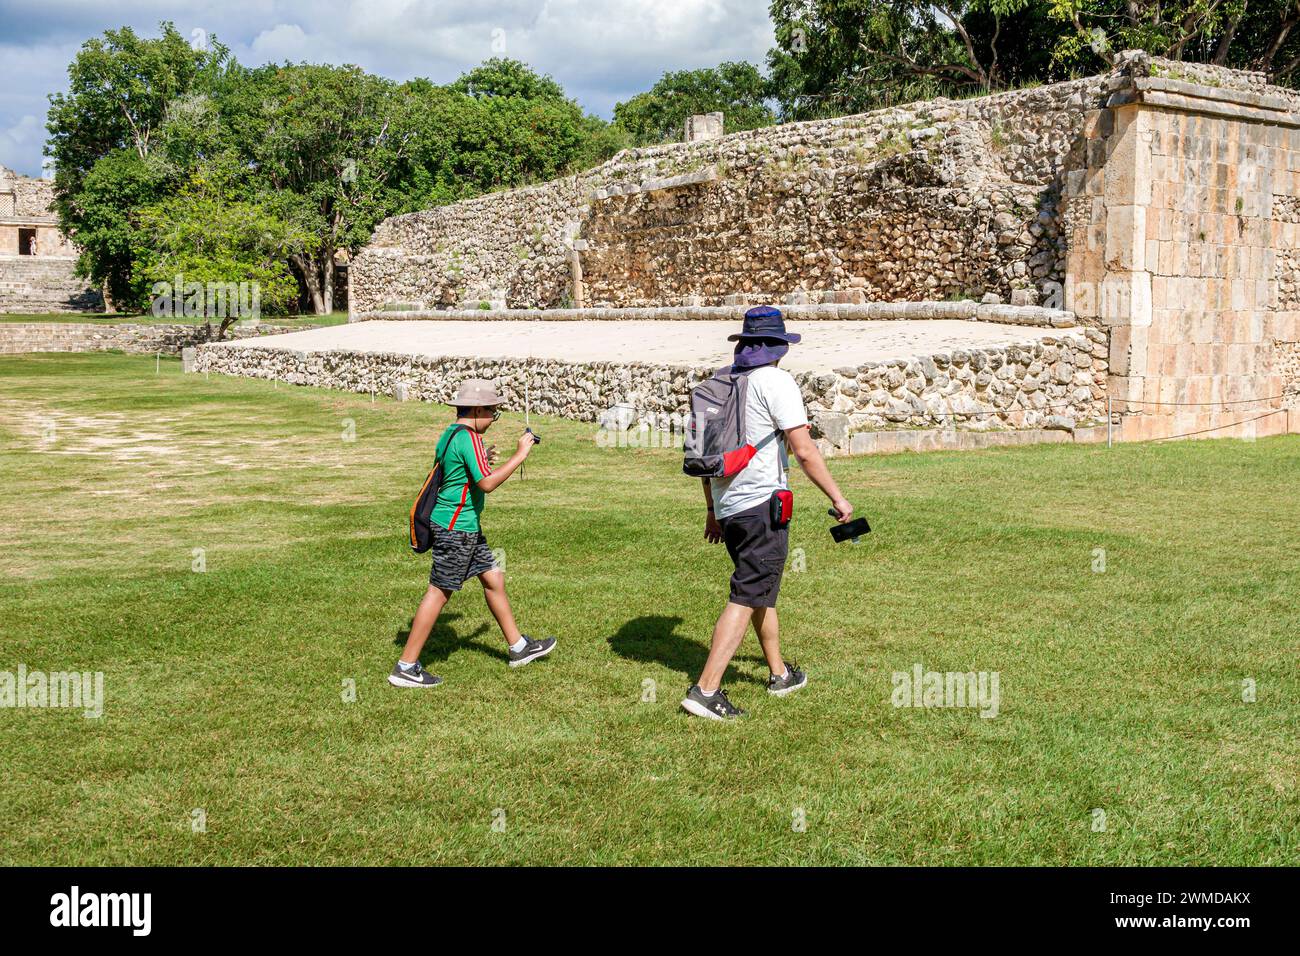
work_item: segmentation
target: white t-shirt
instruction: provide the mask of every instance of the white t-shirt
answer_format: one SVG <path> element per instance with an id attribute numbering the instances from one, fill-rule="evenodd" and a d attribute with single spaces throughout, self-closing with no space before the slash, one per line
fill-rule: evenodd
<path id="1" fill-rule="evenodd" d="M 770 438 L 774 430 L 780 432 L 808 424 L 807 415 L 800 389 L 791 374 L 772 365 L 749 371 L 745 413 L 747 442 L 758 448 L 755 456 L 744 469 L 731 478 L 713 478 L 710 483 L 716 518 L 728 517 L 767 501 L 775 491 L 787 488 L 788 459 L 783 434 Z"/>

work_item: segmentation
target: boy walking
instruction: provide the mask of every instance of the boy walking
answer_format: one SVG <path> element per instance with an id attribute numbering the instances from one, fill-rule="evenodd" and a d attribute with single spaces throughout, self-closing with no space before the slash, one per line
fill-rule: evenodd
<path id="1" fill-rule="evenodd" d="M 692 715 L 718 720 L 738 718 L 746 712 L 732 705 L 720 685 L 726 669 L 752 623 L 769 667 L 768 694 L 783 696 L 806 686 L 807 674 L 783 659 L 780 648 L 776 605 L 788 549 L 788 525 L 774 523 L 770 501 L 775 493 L 787 489 L 788 445 L 807 476 L 829 499 L 841 523 L 850 520 L 854 507 L 844 498 L 810 435 L 807 414 L 797 382 L 777 363 L 802 336 L 787 332 L 780 310 L 762 305 L 747 311 L 741 332 L 728 337 L 736 343 L 732 369 L 746 375 L 745 441 L 757 450 L 748 464 L 731 478 L 702 478 L 706 504 L 705 539 L 712 543 L 724 542 L 734 565 L 728 601 L 715 626 L 710 651 L 702 673 L 680 705 Z"/>
<path id="2" fill-rule="evenodd" d="M 485 599 L 507 642 L 510 667 L 520 667 L 550 653 L 556 645 L 556 638 L 532 639 L 518 630 L 506 592 L 503 571 L 498 567 L 479 523 L 486 495 L 500 486 L 527 458 L 536 440 L 529 430 L 520 437 L 515 454 L 494 470 L 482 437 L 501 413 L 496 409 L 503 401 L 493 384 L 480 378 L 463 381 L 455 398 L 458 419 L 443 432 L 436 446 L 436 457 L 442 465 L 442 481 L 431 516 L 433 529 L 432 562 L 429 586 L 418 608 L 403 652 L 388 679 L 396 687 L 430 688 L 442 683 L 442 678 L 425 672 L 418 658 L 444 605 L 466 581 L 477 576 L 483 587 Z"/>

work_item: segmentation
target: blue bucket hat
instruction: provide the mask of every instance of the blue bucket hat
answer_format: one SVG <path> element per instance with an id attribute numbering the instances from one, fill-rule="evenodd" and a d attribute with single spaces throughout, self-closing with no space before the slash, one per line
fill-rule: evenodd
<path id="1" fill-rule="evenodd" d="M 793 344 L 798 343 L 801 339 L 801 334 L 787 333 L 782 312 L 771 306 L 758 306 L 748 310 L 745 314 L 741 332 L 728 336 L 728 341 L 743 341 L 747 339 L 774 339 Z"/>

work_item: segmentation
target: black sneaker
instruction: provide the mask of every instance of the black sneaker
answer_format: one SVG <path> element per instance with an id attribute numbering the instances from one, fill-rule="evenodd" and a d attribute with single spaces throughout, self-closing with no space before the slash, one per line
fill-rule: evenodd
<path id="1" fill-rule="evenodd" d="M 794 662 L 786 662 L 786 674 L 782 676 L 770 676 L 768 683 L 768 693 L 777 696 L 782 696 L 793 692 L 807 685 L 807 674 L 800 670 Z"/>
<path id="2" fill-rule="evenodd" d="M 556 638 L 550 637 L 540 640 L 531 639 L 525 634 L 520 634 L 527 642 L 523 648 L 517 652 L 508 648 L 510 668 L 519 667 L 527 664 L 550 653 L 555 647 L 557 643 Z"/>
<path id="3" fill-rule="evenodd" d="M 394 668 L 388 679 L 389 683 L 398 687 L 429 688 L 437 686 L 443 682 L 442 678 L 428 673 L 418 662 L 409 669 L 402 668 L 400 664 L 395 664 Z"/>
<path id="4" fill-rule="evenodd" d="M 686 697 L 681 702 L 682 708 L 692 715 L 715 720 L 728 720 L 745 716 L 747 712 L 732 705 L 724 691 L 720 688 L 710 696 L 705 696 L 698 684 L 691 686 Z"/>

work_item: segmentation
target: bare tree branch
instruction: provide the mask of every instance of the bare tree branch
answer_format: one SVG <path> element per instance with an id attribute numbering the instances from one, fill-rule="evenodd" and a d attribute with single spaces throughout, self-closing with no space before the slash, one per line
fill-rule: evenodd
<path id="1" fill-rule="evenodd" d="M 1220 41 L 1210 62 L 1221 67 L 1227 64 L 1230 46 L 1236 34 L 1241 18 L 1245 15 L 1248 5 L 1248 0 L 1244 0 L 1241 11 L 1231 19 Z"/>
<path id="2" fill-rule="evenodd" d="M 1266 71 L 1271 71 L 1272 61 L 1288 37 L 1292 29 L 1300 19 L 1300 12 L 1293 8 L 1289 14 L 1281 21 L 1268 47 L 1258 60 L 1256 64 L 1257 68 Z"/>
<path id="3" fill-rule="evenodd" d="M 942 3 L 936 2 L 933 6 L 949 19 L 961 37 L 970 61 L 977 72 L 976 77 L 983 84 L 988 85 L 988 76 L 975 52 L 972 39 L 959 18 L 947 7 Z"/>

